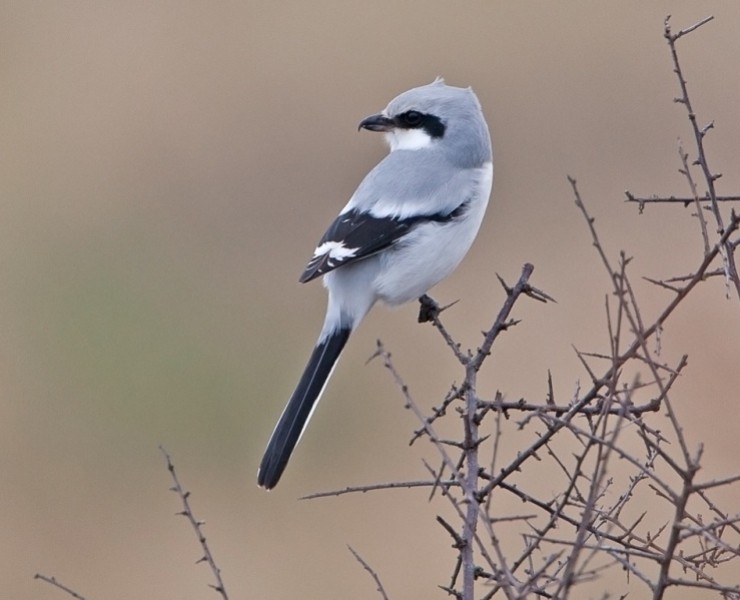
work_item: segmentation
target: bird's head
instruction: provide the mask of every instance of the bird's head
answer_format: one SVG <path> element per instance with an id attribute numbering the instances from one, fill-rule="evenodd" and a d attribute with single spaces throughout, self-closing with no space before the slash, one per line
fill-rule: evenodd
<path id="1" fill-rule="evenodd" d="M 430 84 L 409 90 L 394 98 L 381 113 L 367 117 L 358 124 L 360 129 L 384 132 L 391 151 L 402 150 L 416 150 L 437 147 L 465 156 L 475 155 L 477 163 L 490 159 L 490 136 L 477 98 L 471 89 L 448 86 L 440 77 Z"/>

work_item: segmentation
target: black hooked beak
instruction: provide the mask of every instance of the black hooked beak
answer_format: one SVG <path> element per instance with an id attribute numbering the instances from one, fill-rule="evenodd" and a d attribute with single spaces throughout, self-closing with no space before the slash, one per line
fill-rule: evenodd
<path id="1" fill-rule="evenodd" d="M 368 117 L 361 121 L 358 127 L 358 131 L 363 128 L 372 131 L 386 132 L 391 130 L 396 126 L 393 120 L 381 114 L 377 114 Z"/>

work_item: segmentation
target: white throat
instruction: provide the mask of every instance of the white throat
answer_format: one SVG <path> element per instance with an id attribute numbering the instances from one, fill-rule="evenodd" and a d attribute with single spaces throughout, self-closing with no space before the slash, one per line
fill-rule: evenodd
<path id="1" fill-rule="evenodd" d="M 416 150 L 426 148 L 431 145 L 433 140 L 424 129 L 393 129 L 385 134 L 386 140 L 390 147 L 391 152 L 397 150 Z"/>

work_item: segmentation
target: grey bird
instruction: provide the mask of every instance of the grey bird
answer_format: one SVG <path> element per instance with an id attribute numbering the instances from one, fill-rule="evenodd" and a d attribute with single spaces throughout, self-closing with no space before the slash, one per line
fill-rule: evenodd
<path id="1" fill-rule="evenodd" d="M 258 485 L 270 490 L 277 484 L 314 410 L 349 336 L 378 300 L 394 306 L 419 298 L 453 271 L 465 256 L 475 239 L 488 204 L 493 178 L 492 151 L 489 131 L 478 100 L 472 89 L 449 86 L 439 77 L 433 83 L 406 91 L 392 100 L 382 112 L 362 120 L 358 128 L 384 133 L 391 151 L 365 178 L 320 241 L 300 278 L 303 283 L 321 276 L 328 293 L 328 305 L 324 324 L 308 363 L 271 436 L 258 472 Z"/>

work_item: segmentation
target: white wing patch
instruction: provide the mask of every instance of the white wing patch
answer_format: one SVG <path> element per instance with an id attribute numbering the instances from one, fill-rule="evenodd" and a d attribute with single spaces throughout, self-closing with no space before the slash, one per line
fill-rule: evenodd
<path id="1" fill-rule="evenodd" d="M 313 259 L 315 260 L 328 254 L 328 260 L 329 266 L 333 266 L 333 263 L 338 262 L 342 262 L 355 256 L 360 248 L 347 248 L 343 242 L 339 241 L 326 241 L 318 246 L 314 252 Z"/>

